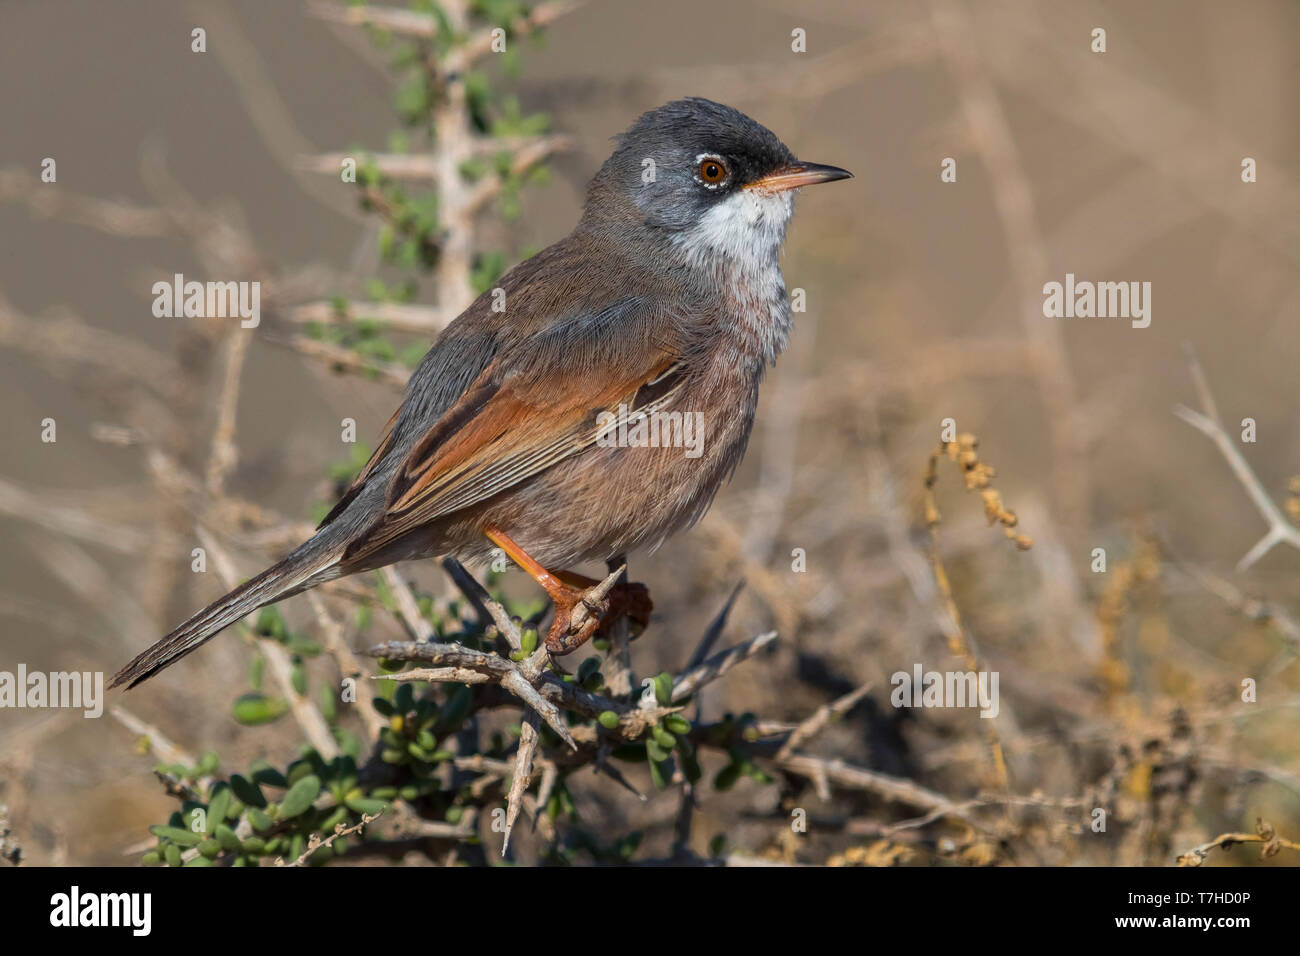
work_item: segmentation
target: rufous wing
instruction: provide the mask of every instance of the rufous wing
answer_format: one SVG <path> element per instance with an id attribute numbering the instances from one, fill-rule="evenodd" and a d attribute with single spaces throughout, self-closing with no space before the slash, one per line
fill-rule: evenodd
<path id="1" fill-rule="evenodd" d="M 527 381 L 504 375 L 490 365 L 413 448 L 390 482 L 385 513 L 345 554 L 344 561 L 360 561 L 416 528 L 484 501 L 519 484 L 592 445 L 619 422 L 650 413 L 671 403 L 685 382 L 685 366 L 673 355 L 656 351 L 645 368 L 594 385 L 592 377 Z"/>

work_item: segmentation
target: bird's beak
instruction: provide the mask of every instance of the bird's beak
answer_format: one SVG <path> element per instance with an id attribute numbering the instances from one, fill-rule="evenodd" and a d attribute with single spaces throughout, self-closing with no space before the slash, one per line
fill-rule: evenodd
<path id="1" fill-rule="evenodd" d="M 768 175 L 747 184 L 743 188 L 778 192 L 816 184 L 851 178 L 853 174 L 847 170 L 834 166 L 803 162 L 795 162 Z"/>

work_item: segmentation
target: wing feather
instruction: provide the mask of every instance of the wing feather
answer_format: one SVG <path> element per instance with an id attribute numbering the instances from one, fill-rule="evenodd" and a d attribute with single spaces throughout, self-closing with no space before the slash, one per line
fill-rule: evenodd
<path id="1" fill-rule="evenodd" d="M 393 479 L 384 516 L 363 538 L 349 548 L 344 560 L 359 560 L 424 524 L 482 502 L 517 485 L 593 445 L 610 430 L 669 405 L 685 386 L 685 365 L 675 356 L 660 352 L 650 366 L 633 375 L 626 375 L 594 393 L 585 388 L 573 389 L 559 402 L 546 403 L 544 392 L 554 391 L 554 384 L 543 382 L 530 385 L 499 381 L 491 366 L 415 447 Z"/>

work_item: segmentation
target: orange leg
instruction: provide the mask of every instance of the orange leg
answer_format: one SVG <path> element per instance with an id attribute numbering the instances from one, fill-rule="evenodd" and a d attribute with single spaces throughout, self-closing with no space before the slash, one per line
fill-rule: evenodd
<path id="1" fill-rule="evenodd" d="M 599 631 L 604 631 L 619 615 L 626 615 L 644 627 L 648 621 L 652 606 L 644 585 L 628 585 L 624 579 L 602 600 L 591 593 L 599 581 L 572 572 L 547 570 L 506 534 L 497 528 L 486 528 L 485 535 L 544 588 L 555 607 L 553 620 L 545 644 L 554 655 L 565 654 L 577 649 Z"/>

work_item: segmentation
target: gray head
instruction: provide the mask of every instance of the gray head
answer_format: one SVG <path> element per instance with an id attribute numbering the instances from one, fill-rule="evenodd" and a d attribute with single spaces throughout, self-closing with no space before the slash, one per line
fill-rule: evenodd
<path id="1" fill-rule="evenodd" d="M 847 178 L 852 174 L 836 167 L 800 162 L 770 130 L 733 108 L 701 98 L 687 98 L 645 113 L 618 139 L 618 145 L 592 182 L 583 223 L 591 226 L 632 219 L 698 258 L 711 254 L 748 255 L 780 246 L 792 209 L 792 192 L 801 186 Z"/>

